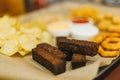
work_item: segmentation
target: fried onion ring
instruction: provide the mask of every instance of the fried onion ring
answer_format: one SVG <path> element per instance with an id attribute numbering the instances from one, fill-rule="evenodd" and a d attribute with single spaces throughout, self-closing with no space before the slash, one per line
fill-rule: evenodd
<path id="1" fill-rule="evenodd" d="M 98 52 L 101 56 L 106 57 L 114 57 L 118 55 L 119 53 L 119 51 L 114 51 L 104 50 L 100 45 L 98 51 Z"/>
<path id="2" fill-rule="evenodd" d="M 102 44 L 101 43 L 108 35 L 108 33 L 101 33 L 95 37 L 96 38 L 92 40 L 98 44 Z"/>
<path id="3" fill-rule="evenodd" d="M 105 33 L 101 33 L 96 36 L 92 41 L 93 41 L 99 44 L 99 48 L 98 52 L 101 56 L 106 57 L 114 57 L 118 55 L 119 54 L 120 46 L 120 33 L 116 33 L 109 32 Z"/>
<path id="4" fill-rule="evenodd" d="M 111 32 L 116 32 L 120 33 L 120 25 L 118 26 L 119 25 L 115 26 L 110 26 L 107 30 Z"/>
<path id="5" fill-rule="evenodd" d="M 108 33 L 108 37 L 120 37 L 120 33 L 116 33 L 110 32 Z"/>
<path id="6" fill-rule="evenodd" d="M 104 49 L 111 50 L 119 50 L 120 48 L 120 38 L 116 37 L 108 37 L 101 43 L 103 44 L 101 44 Z"/>

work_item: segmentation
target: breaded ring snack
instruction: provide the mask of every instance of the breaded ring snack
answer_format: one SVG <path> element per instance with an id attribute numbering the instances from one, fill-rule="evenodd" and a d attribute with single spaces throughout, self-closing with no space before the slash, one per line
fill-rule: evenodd
<path id="1" fill-rule="evenodd" d="M 114 32 L 116 33 L 110 32 L 109 31 L 108 36 L 113 37 L 119 37 L 120 39 L 120 33 Z"/>
<path id="2" fill-rule="evenodd" d="M 101 44 L 104 49 L 111 50 L 119 50 L 120 48 L 120 38 L 116 37 L 109 37 L 105 39 Z"/>
<path id="3" fill-rule="evenodd" d="M 118 55 L 119 51 L 117 51 L 105 50 L 100 46 L 99 47 L 98 52 L 101 56 L 106 57 L 114 57 Z"/>
<path id="4" fill-rule="evenodd" d="M 109 26 L 113 25 L 112 24 L 110 20 L 103 20 L 99 22 L 98 25 L 97 25 L 100 30 L 106 30 L 110 27 Z"/>
<path id="5" fill-rule="evenodd" d="M 96 42 L 97 44 L 101 44 L 101 43 L 108 35 L 108 33 L 101 33 L 97 35 L 92 41 Z"/>
<path id="6" fill-rule="evenodd" d="M 120 34 L 118 33 L 107 32 L 105 33 L 101 33 L 93 39 L 93 41 L 99 44 L 99 48 L 98 52 L 101 56 L 106 57 L 113 57 L 119 55 L 120 45 Z"/>
<path id="7" fill-rule="evenodd" d="M 111 25 L 113 26 L 109 26 L 109 28 L 107 30 L 111 32 L 116 32 L 120 33 L 120 25 Z"/>

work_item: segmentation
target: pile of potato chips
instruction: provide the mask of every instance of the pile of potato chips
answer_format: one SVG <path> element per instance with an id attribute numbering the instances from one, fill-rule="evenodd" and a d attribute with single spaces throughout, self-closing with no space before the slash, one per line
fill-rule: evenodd
<path id="1" fill-rule="evenodd" d="M 7 16 L 4 16 L 0 18 L 0 53 L 3 54 L 8 55 L 6 56 L 11 56 L 15 54 L 15 53 L 19 53 L 19 54 L 24 56 L 25 55 L 31 51 L 35 46 L 36 48 L 36 45 L 42 42 L 52 43 L 51 42 L 51 40 L 52 38 L 50 34 L 47 30 L 44 23 L 42 23 L 34 21 L 27 23 L 24 24 L 19 22 L 17 18 L 15 18 Z"/>

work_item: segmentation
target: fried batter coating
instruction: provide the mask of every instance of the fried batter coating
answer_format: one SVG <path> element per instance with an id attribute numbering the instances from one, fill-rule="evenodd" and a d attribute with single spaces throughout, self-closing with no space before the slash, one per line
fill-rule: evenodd
<path id="1" fill-rule="evenodd" d="M 101 45 L 102 45 L 103 48 L 110 50 L 119 50 L 120 48 L 120 38 L 114 37 L 109 37 L 107 38 L 103 41 Z"/>
<path id="2" fill-rule="evenodd" d="M 109 28 L 107 30 L 111 32 L 116 32 L 120 33 L 120 25 L 111 25 L 113 26 L 109 26 Z"/>
<path id="3" fill-rule="evenodd" d="M 119 53 L 119 51 L 115 51 L 105 50 L 100 46 L 99 47 L 98 52 L 101 56 L 106 57 L 114 57 L 118 55 Z"/>
<path id="4" fill-rule="evenodd" d="M 101 43 L 108 35 L 108 33 L 101 33 L 97 35 L 92 41 L 96 42 L 97 44 L 101 44 Z"/>

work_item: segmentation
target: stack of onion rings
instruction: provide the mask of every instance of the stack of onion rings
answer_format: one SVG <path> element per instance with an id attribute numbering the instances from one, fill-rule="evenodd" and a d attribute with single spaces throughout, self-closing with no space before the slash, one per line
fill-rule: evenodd
<path id="1" fill-rule="evenodd" d="M 101 44 L 104 49 L 111 50 L 119 50 L 120 48 L 120 38 L 116 37 L 109 37 L 105 39 Z"/>
<path id="2" fill-rule="evenodd" d="M 119 55 L 120 45 L 120 33 L 115 33 L 108 32 L 100 34 L 96 37 L 95 38 L 93 41 L 99 44 L 99 47 L 98 52 L 101 56 L 106 57 L 114 57 L 118 55 Z"/>

